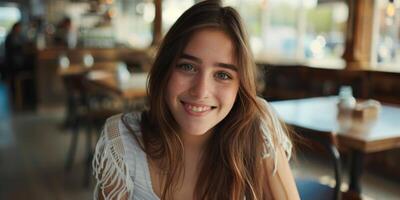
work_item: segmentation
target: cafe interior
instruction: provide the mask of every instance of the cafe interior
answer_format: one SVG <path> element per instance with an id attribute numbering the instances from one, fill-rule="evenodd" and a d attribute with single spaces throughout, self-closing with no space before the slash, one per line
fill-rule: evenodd
<path id="1" fill-rule="evenodd" d="M 92 199 L 94 181 L 91 170 L 91 161 L 96 142 L 106 119 L 121 112 L 140 111 L 146 108 L 146 80 L 153 61 L 164 35 L 179 16 L 199 0 L 7 0 L 0 2 L 0 199 Z M 291 132 L 296 153 L 290 162 L 300 194 L 302 199 L 340 199 L 393 200 L 400 198 L 400 0 L 222 0 L 223 5 L 235 7 L 242 16 L 248 32 L 252 52 L 258 68 L 257 87 L 258 95 L 270 102 L 275 111 Z"/>

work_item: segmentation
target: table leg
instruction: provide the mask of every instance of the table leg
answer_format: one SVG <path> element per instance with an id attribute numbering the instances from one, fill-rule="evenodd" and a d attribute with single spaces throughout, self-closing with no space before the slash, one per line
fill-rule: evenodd
<path id="1" fill-rule="evenodd" d="M 364 154 L 360 151 L 354 150 L 352 151 L 349 175 L 350 179 L 350 183 L 349 190 L 358 194 L 361 195 L 361 188 L 360 179 L 362 174 L 363 168 L 363 164 Z"/>

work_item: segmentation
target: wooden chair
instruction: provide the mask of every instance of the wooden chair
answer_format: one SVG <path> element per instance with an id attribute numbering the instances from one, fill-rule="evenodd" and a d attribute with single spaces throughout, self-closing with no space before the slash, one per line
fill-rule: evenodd
<path id="1" fill-rule="evenodd" d="M 63 77 L 65 85 L 69 95 L 68 99 L 70 112 L 72 135 L 69 148 L 68 149 L 65 165 L 65 171 L 69 172 L 72 168 L 73 163 L 75 159 L 78 142 L 79 133 L 82 128 L 85 129 L 86 137 L 86 156 L 84 178 L 84 185 L 85 187 L 89 186 L 89 182 L 91 174 L 91 163 L 93 154 L 94 146 L 92 142 L 93 138 L 93 132 L 99 137 L 101 129 L 107 118 L 123 111 L 119 109 L 103 106 L 105 101 L 109 101 L 108 97 L 97 90 L 92 89 L 85 79 L 86 74 L 79 74 L 77 75 Z"/>
<path id="2" fill-rule="evenodd" d="M 341 164 L 339 151 L 336 147 L 335 135 L 330 132 L 318 132 L 302 128 L 294 127 L 295 132 L 304 138 L 306 142 L 311 141 L 317 144 L 324 149 L 327 154 L 331 164 L 332 172 L 334 175 L 335 181 L 335 185 L 333 188 L 327 185 L 322 184 L 316 180 L 306 179 L 296 179 L 296 183 L 302 200 L 340 200 L 341 198 L 341 191 L 340 191 L 342 179 L 341 173 Z"/>
<path id="3" fill-rule="evenodd" d="M 19 110 L 22 110 L 23 107 L 25 102 L 24 101 L 25 98 L 27 98 L 24 94 L 25 89 L 26 85 L 25 82 L 28 80 L 33 80 L 33 73 L 25 72 L 20 72 L 15 75 L 15 80 L 14 78 L 15 84 L 15 108 Z"/>

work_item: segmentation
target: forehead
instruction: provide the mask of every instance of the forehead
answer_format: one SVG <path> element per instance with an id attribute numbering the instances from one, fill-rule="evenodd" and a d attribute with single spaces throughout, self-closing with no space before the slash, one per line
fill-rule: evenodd
<path id="1" fill-rule="evenodd" d="M 183 51 L 183 53 L 189 54 L 193 54 L 201 59 L 207 59 L 216 61 L 229 63 L 236 64 L 235 55 L 235 45 L 233 41 L 229 35 L 224 31 L 220 29 L 214 28 L 204 28 L 195 31 L 190 37 Z"/>

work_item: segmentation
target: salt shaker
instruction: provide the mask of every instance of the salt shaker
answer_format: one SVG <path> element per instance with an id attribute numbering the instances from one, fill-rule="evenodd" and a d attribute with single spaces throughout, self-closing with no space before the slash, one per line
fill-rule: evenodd
<path id="1" fill-rule="evenodd" d="M 338 104 L 341 109 L 349 110 L 350 109 L 354 109 L 356 105 L 356 100 L 353 96 L 352 90 L 351 86 L 341 86 L 339 92 L 339 104 Z"/>

